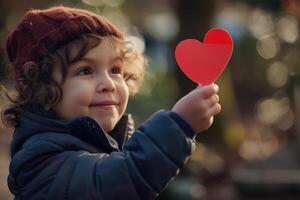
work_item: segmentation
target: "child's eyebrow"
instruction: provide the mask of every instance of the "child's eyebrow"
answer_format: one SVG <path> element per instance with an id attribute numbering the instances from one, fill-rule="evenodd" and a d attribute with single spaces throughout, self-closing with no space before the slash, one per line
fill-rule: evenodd
<path id="1" fill-rule="evenodd" d="M 75 67 L 78 63 L 83 62 L 91 63 L 95 63 L 95 60 L 91 58 L 85 57 L 83 57 L 73 62 L 71 62 L 71 67 Z"/>
<path id="2" fill-rule="evenodd" d="M 96 59 L 87 57 L 84 57 L 80 58 L 81 59 L 75 61 L 72 63 L 71 64 L 69 68 L 70 69 L 71 69 L 78 66 L 78 63 L 84 62 L 89 63 L 93 63 L 91 64 L 97 63 Z M 109 60 L 109 63 L 112 64 L 118 62 L 119 62 L 123 63 L 124 61 L 124 60 L 121 56 L 117 56 Z"/>
<path id="3" fill-rule="evenodd" d="M 117 56 L 110 60 L 110 63 L 114 63 L 118 61 L 121 61 L 123 63 L 124 62 L 124 58 L 121 57 L 121 56 Z"/>
<path id="4" fill-rule="evenodd" d="M 122 61 L 123 63 L 124 60 L 125 59 L 120 56 L 116 56 L 114 57 L 111 59 L 110 58 L 110 62 Z"/>

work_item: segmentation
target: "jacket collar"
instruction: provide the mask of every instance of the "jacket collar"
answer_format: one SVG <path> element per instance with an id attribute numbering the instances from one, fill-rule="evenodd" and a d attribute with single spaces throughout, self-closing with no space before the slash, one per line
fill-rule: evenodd
<path id="1" fill-rule="evenodd" d="M 11 150 L 13 156 L 16 152 L 20 150 L 23 143 L 29 138 L 34 135 L 46 132 L 52 132 L 65 134 L 69 134 L 79 138 L 84 141 L 88 143 L 105 152 L 117 151 L 122 149 L 125 143 L 133 133 L 134 129 L 134 125 L 133 120 L 130 114 L 124 114 L 111 132 L 107 133 L 103 130 L 101 126 L 92 118 L 87 116 L 83 117 L 76 118 L 69 121 L 65 121 L 60 118 L 53 110 L 45 111 L 41 106 L 37 105 L 30 105 L 20 116 L 20 122 L 16 128 L 13 138 Z"/>

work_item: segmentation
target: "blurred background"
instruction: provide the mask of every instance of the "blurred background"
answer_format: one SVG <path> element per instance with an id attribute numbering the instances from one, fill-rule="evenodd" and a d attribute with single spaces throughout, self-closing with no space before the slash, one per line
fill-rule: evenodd
<path id="1" fill-rule="evenodd" d="M 273 199 L 300 199 L 300 67 L 300 47 L 299 42 L 300 0 L 188 0 L 84 0 L 45 0 L 41 1 L 29 0 L 24 1 L 12 0 L 6 1 L 0 0 L 0 78 L 1 84 L 12 91 L 14 86 L 8 77 L 10 72 L 4 48 L 7 35 L 16 25 L 25 12 L 31 8 L 42 9 L 57 5 L 71 6 L 90 10 L 109 19 L 128 35 L 131 41 L 149 57 L 151 78 L 147 81 L 140 94 L 132 99 L 127 111 L 133 114 L 137 126 L 158 109 L 170 109 L 178 99 L 197 86 L 179 70 L 174 57 L 174 49 L 180 41 L 190 38 L 202 40 L 208 30 L 215 27 L 224 28 L 232 35 L 235 45 L 233 55 L 226 69 L 217 82 L 220 88 L 221 114 L 215 118 L 215 122 L 211 128 L 197 137 L 197 148 L 177 178 L 170 183 L 158 199 L 190 200 Z M 0 125 L 0 199 L 12 199 L 6 183 L 8 171 L 10 145 L 13 129 Z M 1 107 L 5 104 L 6 100 L 3 96 L 0 100 Z"/>

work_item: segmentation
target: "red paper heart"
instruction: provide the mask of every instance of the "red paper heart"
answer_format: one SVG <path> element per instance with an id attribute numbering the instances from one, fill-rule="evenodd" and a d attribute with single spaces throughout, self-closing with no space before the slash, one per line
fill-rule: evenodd
<path id="1" fill-rule="evenodd" d="M 221 29 L 212 29 L 206 34 L 204 38 L 203 43 L 195 39 L 187 39 L 180 42 L 177 46 L 175 50 L 175 57 L 178 64 L 182 71 L 193 81 L 199 84 L 206 85 L 216 81 L 221 74 L 225 68 L 232 54 L 233 48 L 233 41 L 229 33 Z"/>

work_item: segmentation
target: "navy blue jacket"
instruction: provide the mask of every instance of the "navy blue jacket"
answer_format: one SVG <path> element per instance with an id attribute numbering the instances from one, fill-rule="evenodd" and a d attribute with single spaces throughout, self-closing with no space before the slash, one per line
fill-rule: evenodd
<path id="1" fill-rule="evenodd" d="M 107 135 L 95 120 L 89 117 L 82 117 L 67 121 L 59 120 L 54 112 L 44 112 L 35 106 L 27 111 L 22 113 L 19 124 L 15 130 L 11 147 L 11 160 L 8 179 L 9 190 L 15 195 L 15 199 L 37 199 L 56 200 L 63 199 L 67 200 L 102 199 L 108 200 L 127 199 L 133 200 L 138 199 L 155 199 L 171 179 L 177 175 L 195 145 L 192 132 L 186 123 L 178 116 L 172 112 L 160 111 L 156 113 L 145 122 L 133 134 L 133 126 L 130 119 L 130 115 L 124 115 L 111 133 Z"/>

